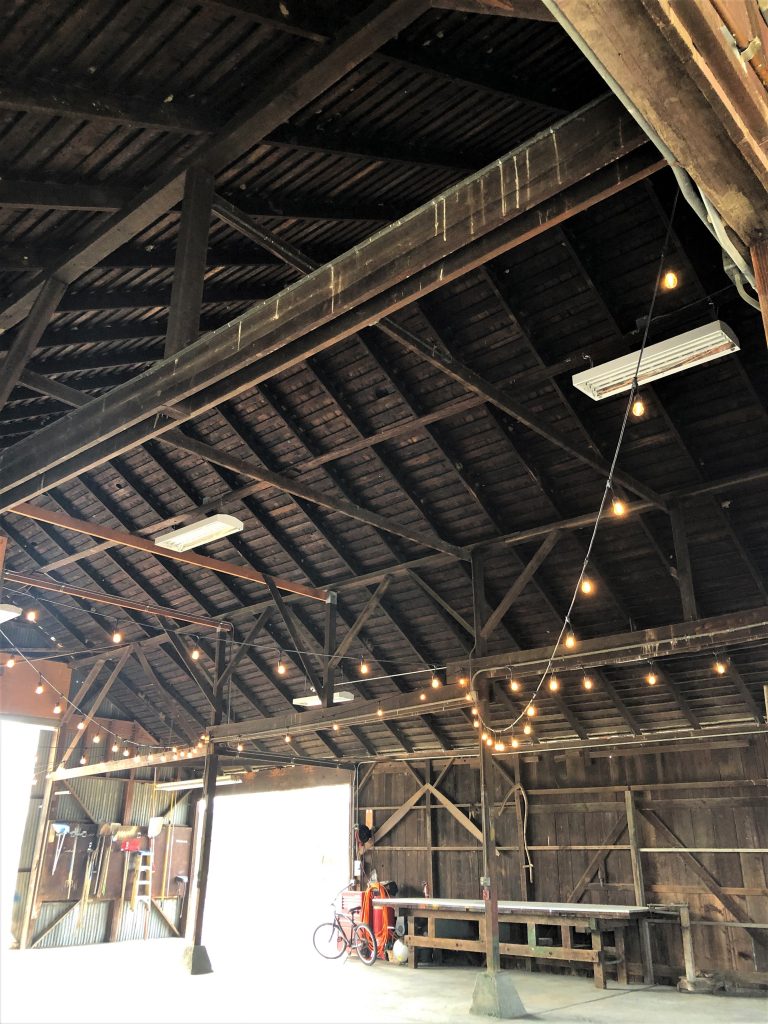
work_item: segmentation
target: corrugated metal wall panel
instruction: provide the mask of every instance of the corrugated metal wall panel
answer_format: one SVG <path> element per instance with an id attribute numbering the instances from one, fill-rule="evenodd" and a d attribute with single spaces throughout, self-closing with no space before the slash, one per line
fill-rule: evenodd
<path id="1" fill-rule="evenodd" d="M 19 869 L 30 869 L 34 853 L 34 846 L 38 822 L 42 804 L 42 798 L 37 798 L 33 797 L 29 803 L 29 809 L 23 835 L 19 861 Z"/>
<path id="2" fill-rule="evenodd" d="M 22 911 L 26 901 L 30 876 L 28 871 L 20 871 L 17 876 L 12 915 L 11 931 L 16 941 L 19 941 L 20 935 Z"/>
<path id="3" fill-rule="evenodd" d="M 90 902 L 82 914 L 78 906 L 73 910 L 40 942 L 38 948 L 50 948 L 61 946 L 96 944 L 105 941 L 109 907 L 109 902 Z M 36 935 L 40 934 L 71 904 L 57 903 L 44 903 L 35 930 Z"/>
<path id="4" fill-rule="evenodd" d="M 118 941 L 127 941 L 171 937 L 173 934 L 159 914 L 151 909 L 148 921 L 147 916 L 148 909 L 145 903 L 141 903 L 131 912 L 130 905 L 126 903 L 124 907 L 118 935 Z M 158 901 L 166 917 L 175 923 L 178 919 L 177 901 L 173 900 Z"/>
<path id="5" fill-rule="evenodd" d="M 120 812 L 122 796 L 126 782 L 118 779 L 93 777 L 85 777 L 68 780 L 67 787 L 74 793 L 96 822 L 101 823 L 118 821 Z"/>

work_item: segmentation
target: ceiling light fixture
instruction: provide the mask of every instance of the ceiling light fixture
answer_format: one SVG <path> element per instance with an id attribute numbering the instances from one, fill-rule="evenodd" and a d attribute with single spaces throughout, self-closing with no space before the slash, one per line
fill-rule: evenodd
<path id="1" fill-rule="evenodd" d="M 322 706 L 322 702 L 320 698 L 317 694 L 310 695 L 293 698 L 292 703 L 297 706 L 307 708 L 318 707 Z M 333 695 L 333 704 L 346 703 L 354 700 L 355 696 L 353 692 L 345 690 L 336 690 Z"/>
<path id="2" fill-rule="evenodd" d="M 739 342 L 731 328 L 718 319 L 709 323 L 666 340 L 645 347 L 637 374 L 637 385 L 642 386 L 653 381 L 708 362 L 739 350 Z M 630 390 L 635 379 L 639 353 L 636 351 L 578 373 L 571 378 L 575 387 L 596 401 L 622 394 Z"/>
<path id="3" fill-rule="evenodd" d="M 244 525 L 242 521 L 230 515 L 222 514 L 216 514 L 155 538 L 155 544 L 159 547 L 178 552 L 184 552 L 236 533 L 242 532 Z"/>

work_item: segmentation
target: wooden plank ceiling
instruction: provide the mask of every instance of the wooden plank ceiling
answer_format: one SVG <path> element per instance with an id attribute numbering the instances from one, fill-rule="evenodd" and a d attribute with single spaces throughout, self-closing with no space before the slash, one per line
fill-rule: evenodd
<path id="1" fill-rule="evenodd" d="M 374 326 L 198 415 L 183 428 L 191 442 L 217 447 L 230 461 L 228 468 L 158 437 L 49 490 L 40 503 L 84 520 L 152 535 L 161 521 L 216 508 L 244 519 L 244 533 L 209 546 L 205 553 L 339 594 L 338 639 L 342 640 L 389 569 L 423 558 L 408 571 L 396 571 L 341 662 L 342 675 L 372 700 L 427 685 L 432 667 L 462 662 L 474 644 L 468 562 L 237 473 L 231 460 L 244 460 L 461 548 L 595 511 L 602 475 L 466 387 L 383 328 Z M 306 83 L 356 17 L 370 13 L 363 2 L 282 5 L 252 0 L 64 0 L 55 7 L 18 0 L 0 18 L 0 308 L 6 311 L 5 352 L 18 340 L 23 313 L 47 268 L 67 266 L 153 183 L 174 172 L 270 90 L 274 70 Z M 217 194 L 312 263 L 325 263 L 605 92 L 602 82 L 556 23 L 526 0 L 494 17 L 475 2 L 422 6 L 385 22 L 398 5 L 377 4 L 383 43 L 329 71 L 328 83 L 250 143 L 233 132 L 212 169 Z M 624 401 L 590 402 L 569 384 L 573 370 L 638 348 L 674 196 L 673 175 L 664 169 L 458 277 L 398 313 L 398 326 L 519 398 L 544 426 L 607 458 L 616 441 Z M 738 299 L 711 238 L 682 200 L 677 205 L 668 261 L 681 283 L 659 298 L 649 337 L 655 341 L 720 316 L 741 340 L 741 354 L 660 382 L 644 394 L 648 414 L 629 428 L 619 469 L 656 496 L 764 469 L 768 452 L 768 387 L 760 315 Z M 82 258 L 37 342 L 0 411 L 0 451 L 59 421 L 80 396 L 101 397 L 163 359 L 180 213 L 177 194 L 157 204 L 147 222 L 82 272 Z M 5 514 L 10 569 L 46 573 L 59 582 L 234 622 L 236 640 L 253 637 L 230 676 L 225 721 L 283 714 L 308 687 L 305 666 L 277 613 L 252 623 L 270 603 L 264 588 Z M 768 665 L 763 647 L 731 651 L 728 674 L 714 674 L 708 654 L 667 659 L 664 684 L 648 690 L 643 665 L 605 669 L 593 690 L 582 692 L 577 675 L 543 702 L 536 733 L 546 739 L 754 721 Z M 59 595 L 42 594 L 38 627 L 17 637 L 25 646 L 88 653 L 108 645 L 116 620 L 135 651 L 110 692 L 116 706 L 162 740 L 197 733 L 207 720 L 214 636 L 187 628 L 184 643 L 141 612 L 120 613 Z M 596 593 L 577 605 L 572 627 L 582 639 L 679 622 L 683 617 L 671 516 L 650 502 L 650 510 L 604 528 L 590 570 Z M 762 479 L 691 497 L 682 505 L 697 614 L 714 616 L 768 604 L 768 484 Z M 214 330 L 300 278 L 298 265 L 214 215 L 205 260 L 200 331 Z M 488 653 L 544 645 L 556 636 L 589 538 L 584 529 L 564 531 L 488 637 Z M 474 733 L 465 714 L 455 711 L 302 736 L 294 755 L 353 760 L 391 751 L 466 748 Z M 496 550 L 485 568 L 489 607 L 496 608 L 543 541 L 537 537 Z M 322 645 L 324 608 L 307 601 L 290 601 L 306 646 Z M 370 679 L 360 683 L 360 657 L 371 663 Z M 197 664 L 186 657 L 192 644 L 204 652 Z M 30 603 L 9 585 L 6 599 Z"/>

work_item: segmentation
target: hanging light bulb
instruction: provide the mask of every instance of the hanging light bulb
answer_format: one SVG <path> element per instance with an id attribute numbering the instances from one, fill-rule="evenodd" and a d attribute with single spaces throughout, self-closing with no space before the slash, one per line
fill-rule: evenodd
<path id="1" fill-rule="evenodd" d="M 284 742 L 288 744 L 292 742 L 292 738 L 290 734 L 286 734 L 284 738 Z"/>
<path id="2" fill-rule="evenodd" d="M 441 685 L 441 679 L 433 672 L 431 679 L 431 688 L 439 688 Z"/>
<path id="3" fill-rule="evenodd" d="M 87 763 L 87 759 L 84 754 L 80 759 L 80 765 L 84 765 Z"/>
<path id="4" fill-rule="evenodd" d="M 624 516 L 627 510 L 625 502 L 614 496 L 612 500 L 612 509 L 613 515 L 620 518 Z"/>
<path id="5" fill-rule="evenodd" d="M 136 762 L 140 761 L 140 752 L 139 754 L 138 750 L 134 756 L 134 761 Z"/>
<path id="6" fill-rule="evenodd" d="M 427 700 L 427 696 L 425 692 L 421 692 L 423 693 L 420 693 L 420 699 L 421 701 L 425 701 Z"/>
<path id="7" fill-rule="evenodd" d="M 383 717 L 384 713 L 383 709 L 382 708 L 378 708 L 377 711 L 377 716 L 379 717 Z"/>
<path id="8" fill-rule="evenodd" d="M 165 763 L 167 759 L 166 754 L 164 753 L 162 753 L 160 757 L 160 761 L 163 763 Z"/>
<path id="9" fill-rule="evenodd" d="M 586 595 L 590 595 L 594 592 L 595 588 L 594 584 L 592 580 L 586 577 L 585 576 L 582 580 L 580 587 L 582 593 Z"/>
<path id="10" fill-rule="evenodd" d="M 112 635 L 112 642 L 116 644 L 122 643 L 123 638 L 123 634 L 118 628 L 114 628 Z"/>
<path id="11" fill-rule="evenodd" d="M 82 732 L 85 728 L 85 722 L 86 721 L 82 720 L 77 723 L 77 729 Z"/>
<path id="12" fill-rule="evenodd" d="M 715 672 L 720 675 L 724 675 L 727 670 L 727 666 L 722 660 L 718 658 L 714 663 L 713 667 Z"/>
<path id="13" fill-rule="evenodd" d="M 505 749 L 505 745 L 502 741 L 498 740 L 494 745 L 494 750 L 497 752 L 503 752 Z"/>
<path id="14" fill-rule="evenodd" d="M 536 709 L 533 704 L 529 704 L 526 709 L 526 715 L 529 717 L 535 717 L 536 713 Z"/>
<path id="15" fill-rule="evenodd" d="M 44 692 L 44 687 L 41 682 L 38 682 L 37 686 L 35 688 L 35 694 L 39 696 L 43 694 Z"/>
<path id="16" fill-rule="evenodd" d="M 658 680 L 656 674 L 651 671 L 646 676 L 646 682 L 651 686 L 655 686 Z"/>
<path id="17" fill-rule="evenodd" d="M 15 666 L 16 662 L 15 658 L 12 656 L 10 656 L 7 661 L 6 664 L 6 668 L 12 668 Z"/>
<path id="18" fill-rule="evenodd" d="M 123 757 L 128 757 L 130 753 L 129 749 L 127 747 L 123 749 Z"/>
<path id="19" fill-rule="evenodd" d="M 458 685 L 462 687 L 466 687 L 468 685 L 469 681 L 467 677 L 465 676 L 460 676 L 458 679 Z"/>
<path id="20" fill-rule="evenodd" d="M 569 631 L 566 635 L 564 639 L 564 644 L 566 648 L 570 649 L 574 649 L 576 645 L 576 638 L 573 632 Z"/>
<path id="21" fill-rule="evenodd" d="M 279 656 L 277 664 L 277 674 L 282 676 L 286 674 L 286 668 L 282 660 L 282 656 Z"/>
<path id="22" fill-rule="evenodd" d="M 238 752 L 242 752 L 244 748 L 242 743 L 238 743 L 236 748 Z"/>
<path id="23" fill-rule="evenodd" d="M 332 727 L 334 732 L 338 732 L 339 731 L 339 727 L 338 723 L 333 723 L 333 725 Z"/>
<path id="24" fill-rule="evenodd" d="M 360 665 L 359 670 L 361 675 L 367 675 L 369 672 L 369 666 L 367 662 L 364 657 L 361 657 Z"/>
<path id="25" fill-rule="evenodd" d="M 509 685 L 510 690 L 516 693 L 521 690 L 521 684 L 519 680 L 515 679 L 511 679 Z"/>
<path id="26" fill-rule="evenodd" d="M 479 713 L 478 709 L 475 707 L 474 706 L 471 710 L 471 714 L 476 717 Z"/>
<path id="27" fill-rule="evenodd" d="M 488 733 L 484 730 L 481 735 L 481 741 L 485 742 L 486 741 L 488 737 Z"/>
<path id="28" fill-rule="evenodd" d="M 490 747 L 493 746 L 493 738 L 490 736 L 488 736 L 485 742 L 486 742 L 486 746 Z"/>
<path id="29" fill-rule="evenodd" d="M 528 723 L 526 722 L 523 728 L 523 731 L 525 735 L 531 735 L 532 731 L 532 726 Z"/>
<path id="30" fill-rule="evenodd" d="M 674 289 L 678 286 L 679 280 L 677 273 L 671 270 L 667 270 L 662 277 L 662 285 L 665 290 L 670 290 Z"/>
<path id="31" fill-rule="evenodd" d="M 548 687 L 550 691 L 555 692 L 559 690 L 559 681 L 557 677 L 553 676 L 549 680 Z"/>
<path id="32" fill-rule="evenodd" d="M 472 724 L 475 729 L 479 728 L 479 719 L 476 718 L 472 720 Z"/>
<path id="33" fill-rule="evenodd" d="M 62 712 L 62 707 L 61 703 L 57 701 L 55 705 L 54 704 L 53 713 L 55 715 L 60 715 Z"/>
<path id="34" fill-rule="evenodd" d="M 194 661 L 198 661 L 201 656 L 201 651 L 196 647 L 191 650 L 191 659 Z"/>
<path id="35" fill-rule="evenodd" d="M 519 746 L 519 741 L 515 738 L 514 737 L 511 741 L 510 746 L 516 750 Z"/>
<path id="36" fill-rule="evenodd" d="M 97 732 L 92 738 L 92 743 L 95 744 L 100 744 L 101 740 L 101 735 Z"/>
<path id="37" fill-rule="evenodd" d="M 467 692 L 466 694 L 465 692 L 465 700 L 469 702 L 473 702 L 473 696 L 471 692 Z"/>
<path id="38" fill-rule="evenodd" d="M 594 685 L 592 678 L 587 675 L 584 675 L 582 681 L 582 685 L 585 690 L 592 690 Z"/>
<path id="39" fill-rule="evenodd" d="M 25 618 L 30 622 L 35 623 L 38 617 L 38 613 L 36 609 L 32 608 L 27 610 L 25 614 Z"/>
<path id="40" fill-rule="evenodd" d="M 641 397 L 634 398 L 631 408 L 632 416 L 637 419 L 641 418 L 645 415 L 646 409 L 644 401 Z"/>
<path id="41" fill-rule="evenodd" d="M 178 750 L 177 746 L 173 746 L 172 749 L 172 753 L 175 754 L 179 751 Z"/>
<path id="42" fill-rule="evenodd" d="M 119 746 L 117 743 L 113 743 L 111 747 L 111 752 L 114 753 L 118 753 L 119 751 Z"/>

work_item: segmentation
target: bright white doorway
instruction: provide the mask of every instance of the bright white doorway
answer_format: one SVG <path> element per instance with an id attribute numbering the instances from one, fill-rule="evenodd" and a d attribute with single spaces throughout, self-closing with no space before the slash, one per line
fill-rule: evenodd
<path id="1" fill-rule="evenodd" d="M 283 957 L 289 950 L 291 957 L 319 959 L 311 946 L 315 925 L 330 919 L 330 902 L 349 879 L 349 839 L 350 785 L 344 784 L 274 792 L 225 796 L 216 799 L 203 939 L 216 971 L 219 958 L 225 957 L 228 963 L 242 956 L 253 966 L 254 955 L 263 961 Z"/>
<path id="2" fill-rule="evenodd" d="M 40 726 L 0 718 L 0 947 L 7 948 L 12 942 L 11 926 L 21 847 L 29 809 L 34 772 L 40 768 L 35 763 L 40 735 Z"/>

